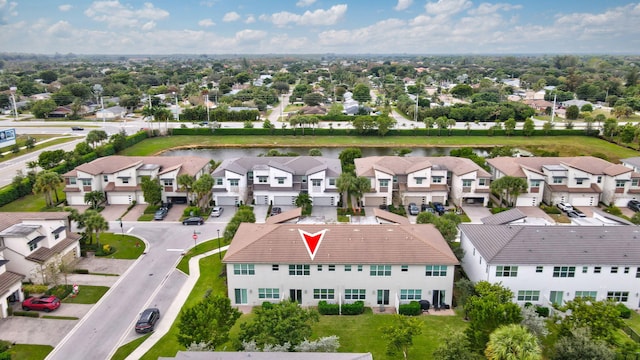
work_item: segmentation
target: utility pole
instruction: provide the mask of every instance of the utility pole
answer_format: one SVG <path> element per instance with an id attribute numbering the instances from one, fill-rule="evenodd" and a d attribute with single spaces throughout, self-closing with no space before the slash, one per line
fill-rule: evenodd
<path id="1" fill-rule="evenodd" d="M 16 90 L 17 92 L 17 87 L 15 86 L 11 86 L 10 89 L 11 98 L 13 107 L 14 121 L 17 121 L 17 106 L 15 96 Z"/>
<path id="2" fill-rule="evenodd" d="M 554 121 L 556 105 L 557 92 L 555 93 L 554 94 L 554 99 L 552 109 L 551 119 L 551 123 L 555 122 Z"/>

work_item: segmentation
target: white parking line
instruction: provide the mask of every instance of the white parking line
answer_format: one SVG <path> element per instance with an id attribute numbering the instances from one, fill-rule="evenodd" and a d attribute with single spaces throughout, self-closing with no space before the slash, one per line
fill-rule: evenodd
<path id="1" fill-rule="evenodd" d="M 134 231 L 134 227 L 131 227 L 126 233 L 129 234 L 133 229 Z"/>

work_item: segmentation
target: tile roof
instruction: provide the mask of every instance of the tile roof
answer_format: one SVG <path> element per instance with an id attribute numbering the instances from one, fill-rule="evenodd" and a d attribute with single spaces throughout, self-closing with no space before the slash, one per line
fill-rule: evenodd
<path id="1" fill-rule="evenodd" d="M 556 165 L 563 165 L 566 167 L 571 167 L 595 175 L 608 175 L 613 176 L 632 171 L 631 169 L 619 164 L 613 164 L 605 160 L 591 156 L 578 156 L 574 157 L 499 157 L 487 159 L 487 163 L 508 176 L 525 177 L 525 173 L 521 170 L 524 167 L 541 173 L 543 166 Z"/>
<path id="2" fill-rule="evenodd" d="M 439 232 L 430 224 L 415 224 L 399 225 L 395 224 L 377 225 L 332 224 L 305 225 L 301 224 L 262 224 L 242 223 L 239 228 L 223 260 L 230 263 L 249 263 L 358 264 L 431 264 L 451 265 L 458 264 L 457 259 Z M 313 260 L 309 256 L 299 230 L 313 234 L 327 230 Z"/>
<path id="3" fill-rule="evenodd" d="M 628 164 L 633 167 L 636 168 L 640 168 L 640 157 L 634 157 L 630 158 L 627 158 L 619 160 L 624 164 Z"/>
<path id="4" fill-rule="evenodd" d="M 150 165 L 158 165 L 162 168 L 161 173 L 169 169 L 180 168 L 179 175 L 184 174 L 194 175 L 209 163 L 209 159 L 201 157 L 189 156 L 124 156 L 114 155 L 96 159 L 88 163 L 80 165 L 73 170 L 62 175 L 68 177 L 77 176 L 77 171 L 88 173 L 92 175 L 111 174 L 121 171 L 128 168 Z"/>
<path id="5" fill-rule="evenodd" d="M 408 225 L 410 222 L 408 218 L 394 213 L 377 208 L 373 208 L 373 215 L 378 218 L 382 219 L 382 220 L 398 224 Z"/>
<path id="6" fill-rule="evenodd" d="M 265 221 L 266 223 L 271 224 L 276 224 L 286 222 L 295 219 L 300 218 L 302 214 L 302 208 L 299 207 L 292 210 L 282 212 L 282 213 L 273 216 L 269 216 Z"/>
<path id="7" fill-rule="evenodd" d="M 640 265 L 640 228 L 636 226 L 521 226 L 499 225 L 460 224 L 460 229 L 485 259 L 488 263 L 497 264 L 526 264 L 549 265 L 556 264 L 579 265 L 627 265 L 636 266 Z"/>
<path id="8" fill-rule="evenodd" d="M 12 287 L 17 283 L 19 283 L 26 277 L 24 275 L 9 271 L 0 274 L 0 295 L 4 294 Z"/>
<path id="9" fill-rule="evenodd" d="M 69 212 L 0 212 L 0 231 L 3 231 L 15 224 L 19 224 L 24 220 L 68 220 Z"/>
<path id="10" fill-rule="evenodd" d="M 484 224 L 489 224 L 493 225 L 506 224 L 515 221 L 523 219 L 527 217 L 527 215 L 523 213 L 517 208 L 512 209 L 495 214 L 482 218 L 481 221 Z"/>
<path id="11" fill-rule="evenodd" d="M 226 170 L 245 176 L 248 171 L 259 169 L 264 169 L 268 166 L 288 172 L 294 175 L 309 175 L 326 169 L 328 175 L 333 176 L 338 176 L 341 172 L 341 165 L 339 159 L 311 156 L 297 156 L 295 157 L 244 157 L 224 160 L 213 173 L 213 176 L 222 176 Z"/>
<path id="12" fill-rule="evenodd" d="M 60 241 L 55 245 L 51 248 L 41 247 L 35 251 L 25 258 L 26 259 L 40 264 L 45 262 L 54 256 L 60 253 L 65 249 L 71 245 L 75 243 L 80 239 L 79 235 L 74 233 L 70 233 L 66 238 Z"/>
<path id="13" fill-rule="evenodd" d="M 477 170 L 480 177 L 490 177 L 490 174 L 469 159 L 449 156 L 435 157 L 414 157 L 410 156 L 406 157 L 392 156 L 372 156 L 355 159 L 356 172 L 357 176 L 366 176 L 371 177 L 375 174 L 374 170 L 378 170 L 393 175 L 404 175 L 431 167 L 440 167 L 450 171 L 457 175 L 463 175 Z"/>

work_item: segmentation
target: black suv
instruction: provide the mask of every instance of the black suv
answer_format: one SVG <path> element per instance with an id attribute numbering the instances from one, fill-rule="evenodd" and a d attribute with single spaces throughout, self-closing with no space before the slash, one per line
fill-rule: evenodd
<path id="1" fill-rule="evenodd" d="M 155 308 L 149 308 L 144 310 L 141 315 L 135 326 L 135 331 L 138 333 L 146 333 L 154 331 L 154 328 L 156 323 L 160 317 L 159 309 Z"/>
<path id="2" fill-rule="evenodd" d="M 627 205 L 628 208 L 636 212 L 640 211 L 640 201 L 636 200 L 630 200 Z"/>

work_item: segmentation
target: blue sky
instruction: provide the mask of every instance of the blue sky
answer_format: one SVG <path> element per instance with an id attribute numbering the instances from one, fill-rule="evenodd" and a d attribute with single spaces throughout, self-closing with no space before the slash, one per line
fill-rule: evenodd
<path id="1" fill-rule="evenodd" d="M 498 2 L 463 0 L 357 0 L 353 1 L 313 0 L 119 0 L 98 1 L 76 0 L 0 0 L 0 52 L 107 54 L 317 54 L 325 53 L 352 54 L 366 53 L 401 54 L 473 54 L 556 53 L 640 53 L 640 3 L 620 0 L 505 0 Z"/>

